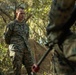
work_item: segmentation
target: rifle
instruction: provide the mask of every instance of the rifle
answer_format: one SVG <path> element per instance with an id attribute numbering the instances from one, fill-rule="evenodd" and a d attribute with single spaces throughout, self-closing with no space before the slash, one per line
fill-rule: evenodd
<path id="1" fill-rule="evenodd" d="M 36 65 L 35 63 L 32 67 L 32 71 L 34 72 L 38 72 L 40 68 L 41 63 L 42 63 L 50 51 L 52 50 L 55 43 L 53 42 L 52 42 L 49 48 L 42 57 Z"/>
<path id="2" fill-rule="evenodd" d="M 42 63 L 48 54 L 53 48 L 56 43 L 58 43 L 58 40 L 63 36 L 64 36 L 61 32 L 61 36 L 60 34 L 56 39 L 55 37 L 54 41 L 49 41 L 51 42 L 47 43 L 49 46 L 49 48 L 42 57 L 36 65 L 35 63 L 32 67 L 32 71 L 34 72 L 38 72 L 39 70 L 39 68 Z M 67 22 L 65 24 L 61 25 L 58 27 L 53 28 L 52 31 L 56 29 L 56 30 L 60 30 L 59 29 L 65 32 L 68 30 L 66 29 L 70 29 L 70 28 L 74 23 L 76 19 L 76 5 L 73 12 L 72 12 L 71 16 Z M 67 60 L 65 60 L 68 65 L 73 69 L 72 66 L 69 65 L 69 61 L 68 63 Z"/>

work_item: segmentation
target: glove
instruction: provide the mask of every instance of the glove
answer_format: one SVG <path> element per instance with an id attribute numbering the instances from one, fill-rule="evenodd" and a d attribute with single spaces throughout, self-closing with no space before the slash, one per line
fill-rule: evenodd
<path id="1" fill-rule="evenodd" d="M 33 64 L 32 68 L 32 72 L 38 72 L 40 68 L 39 67 L 37 64 Z"/>

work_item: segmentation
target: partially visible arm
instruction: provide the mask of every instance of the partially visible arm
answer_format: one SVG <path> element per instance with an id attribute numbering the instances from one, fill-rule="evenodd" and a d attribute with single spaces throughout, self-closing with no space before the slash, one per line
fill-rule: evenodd
<path id="1" fill-rule="evenodd" d="M 46 29 L 48 32 L 55 31 L 65 30 L 70 28 L 74 23 L 76 20 L 76 5 L 75 8 L 71 15 L 71 16 L 65 24 L 60 25 L 56 26 L 57 25 L 51 25 L 49 24 Z"/>
<path id="2" fill-rule="evenodd" d="M 5 30 L 3 38 L 4 38 L 6 44 L 10 44 L 10 41 L 12 33 L 13 27 L 12 29 L 13 24 L 9 23 L 11 24 L 7 25 Z"/>
<path id="3" fill-rule="evenodd" d="M 4 33 L 8 36 L 10 36 L 12 32 L 13 28 L 12 30 L 12 23 L 7 25 Z"/>

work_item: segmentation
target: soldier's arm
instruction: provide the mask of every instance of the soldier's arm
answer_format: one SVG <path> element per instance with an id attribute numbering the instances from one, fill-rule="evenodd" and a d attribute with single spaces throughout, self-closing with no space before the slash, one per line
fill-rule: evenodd
<path id="1" fill-rule="evenodd" d="M 47 31 L 48 32 L 61 30 L 65 30 L 69 28 L 73 25 L 76 20 L 76 5 L 75 8 L 71 15 L 71 16 L 65 24 L 59 25 L 58 26 L 54 25 L 50 25 L 50 22 L 46 29 Z"/>
<path id="2" fill-rule="evenodd" d="M 12 33 L 13 28 L 11 27 L 13 27 L 13 23 L 11 23 L 7 25 L 5 29 L 4 36 L 5 36 L 9 37 Z"/>
<path id="3" fill-rule="evenodd" d="M 63 26 L 65 29 L 64 24 L 65 24 L 65 26 L 68 26 L 66 24 L 70 24 L 71 23 L 72 24 L 71 20 L 73 21 L 71 18 L 68 22 L 67 21 L 69 19 L 69 17 L 73 15 L 73 17 L 72 17 L 73 19 L 75 18 L 76 15 L 74 16 L 73 13 L 75 14 L 76 12 L 74 12 L 74 11 L 76 11 L 76 5 L 75 5 L 75 0 L 71 0 L 69 2 L 66 0 L 63 1 L 63 4 L 62 1 L 59 1 L 59 0 L 53 0 L 51 5 L 51 9 L 49 13 L 50 22 L 46 29 L 48 31 L 51 32 L 51 31 L 58 31 L 58 30 L 63 30 Z M 72 9 L 74 6 L 75 5 L 75 10 L 74 11 Z M 69 16 L 67 16 L 69 12 Z M 66 13 L 66 11 L 68 12 Z M 60 17 L 59 15 L 61 15 Z M 65 16 L 64 16 L 65 13 Z M 72 12 L 73 11 L 73 13 Z M 65 5 L 65 6 L 64 5 Z M 71 13 L 72 13 L 72 14 Z M 63 16 L 62 16 L 63 15 Z M 66 17 L 66 18 L 65 17 Z M 73 18 L 74 17 L 74 18 Z M 65 18 L 65 19 L 64 18 Z M 67 22 L 67 23 L 66 22 Z M 66 24 L 65 23 L 66 23 Z"/>
<path id="4" fill-rule="evenodd" d="M 72 61 L 76 61 L 76 35 L 75 33 L 72 37 L 71 35 L 71 40 L 73 41 L 71 41 L 69 46 L 67 47 L 65 47 L 65 51 L 64 52 L 66 58 L 67 56 L 68 60 Z M 68 52 L 67 50 L 68 48 Z M 73 38 L 73 39 L 72 40 L 72 38 Z M 69 43 L 69 42 L 68 41 L 68 43 Z"/>

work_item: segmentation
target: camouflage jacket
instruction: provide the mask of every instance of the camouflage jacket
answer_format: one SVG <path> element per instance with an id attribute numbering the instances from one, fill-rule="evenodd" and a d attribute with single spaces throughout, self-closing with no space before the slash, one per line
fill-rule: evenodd
<path id="1" fill-rule="evenodd" d="M 56 69 L 59 73 L 67 73 L 72 71 L 72 68 L 76 69 L 76 34 L 72 34 L 73 35 L 67 36 L 66 40 L 62 43 L 62 51 L 58 45 L 57 43 L 54 47 L 54 63 L 55 63 L 54 65 L 55 65 L 55 67 Z M 55 51 L 57 51 L 56 53 Z M 67 59 L 65 60 L 65 59 Z M 59 54 L 59 55 L 58 55 Z M 67 61 L 66 60 L 67 60 Z M 69 62 L 69 63 L 68 63 Z M 72 67 L 71 67 L 72 66 Z"/>
<path id="2" fill-rule="evenodd" d="M 64 25 L 68 20 L 70 18 L 75 6 L 75 0 L 69 0 L 69 1 L 68 0 L 52 0 L 51 9 L 49 13 L 49 20 L 50 20 L 50 22 L 49 25 L 47 26 L 47 30 L 50 30 L 53 29 L 56 26 L 56 27 L 59 27 L 60 25 Z M 56 29 L 52 31 L 56 31 Z M 57 30 L 58 31 L 58 30 Z"/>
<path id="3" fill-rule="evenodd" d="M 59 73 L 63 72 L 63 73 L 64 75 L 65 75 L 67 74 L 64 74 L 66 72 L 72 71 L 70 70 L 72 69 L 68 66 L 67 62 L 62 58 L 68 59 L 66 60 L 69 60 L 69 62 L 72 62 L 72 67 L 73 65 L 76 70 L 76 65 L 75 66 L 76 63 L 76 34 L 73 34 L 69 36 L 68 35 L 67 38 L 63 41 L 62 46 L 62 50 L 57 43 L 54 47 L 53 56 L 54 54 L 54 60 L 51 60 L 55 62 L 53 62 L 53 66 L 54 64 L 53 69 L 55 68 L 57 72 L 58 70 Z M 69 19 L 70 18 L 73 11 L 75 7 L 75 2 L 76 0 L 68 0 L 70 1 L 66 0 L 52 0 L 51 9 L 49 14 L 50 22 L 46 29 L 48 31 L 56 27 L 59 27 L 60 25 L 64 25 Z M 54 41 L 54 39 L 60 35 L 62 31 L 60 30 L 55 30 L 51 31 L 48 35 L 48 38 L 47 36 L 49 43 L 50 41 Z M 65 34 L 67 34 L 66 31 L 65 33 L 64 36 L 66 36 Z M 57 55 L 56 51 L 57 51 L 59 55 Z M 75 63 L 75 64 L 73 63 L 74 61 Z M 57 74 L 60 75 L 61 75 L 61 74 Z M 68 75 L 69 75 L 68 73 L 67 75 Z"/>
<path id="4" fill-rule="evenodd" d="M 71 35 L 67 36 L 67 37 L 62 44 L 62 51 L 57 44 L 55 47 L 54 48 L 63 58 L 63 56 L 69 60 L 72 61 L 76 61 L 76 34 L 72 33 Z"/>
<path id="5" fill-rule="evenodd" d="M 28 42 L 29 32 L 29 28 L 27 24 L 24 23 L 26 22 L 21 22 L 21 23 L 16 20 L 12 22 L 8 25 L 7 24 L 6 30 L 7 31 L 5 31 L 7 35 L 6 34 L 7 37 L 11 36 L 11 39 L 9 39 L 10 41 L 9 49 L 14 50 L 18 49 L 16 50 L 18 50 L 22 49 L 27 46 L 28 48 Z"/>

